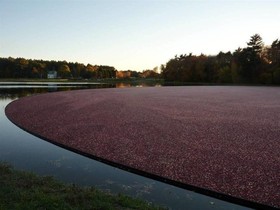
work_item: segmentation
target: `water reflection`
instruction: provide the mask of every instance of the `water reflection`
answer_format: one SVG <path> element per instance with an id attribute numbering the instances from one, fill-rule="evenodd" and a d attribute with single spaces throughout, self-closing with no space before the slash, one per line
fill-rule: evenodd
<path id="1" fill-rule="evenodd" d="M 94 186 L 100 189 L 113 193 L 123 193 L 174 209 L 246 209 L 246 208 L 192 192 L 185 190 L 127 172 L 104 164 L 82 156 L 56 146 L 27 133 L 17 127 L 8 120 L 4 113 L 5 106 L 13 100 L 17 98 L 30 95 L 55 91 L 66 91 L 76 89 L 90 88 L 119 87 L 128 87 L 128 84 L 103 85 L 74 85 L 52 86 L 31 87 L 30 84 L 23 87 L 15 86 L 12 88 L 8 88 L 1 84 L 0 88 L 0 161 L 4 161 L 9 163 L 17 169 L 32 171 L 40 175 L 51 175 L 64 182 L 85 186 Z"/>
<path id="2" fill-rule="evenodd" d="M 52 83 L 48 84 L 44 83 L 43 85 L 33 85 L 29 84 L 23 85 L 6 85 L 0 84 L 0 99 L 4 99 L 6 98 L 10 99 L 14 99 L 18 98 L 35 94 L 51 92 L 60 91 L 66 91 L 78 89 L 84 89 L 95 88 L 93 89 L 100 88 L 114 88 L 118 85 L 114 84 L 84 84 L 84 85 L 77 83 L 79 84 L 72 83 L 70 84 L 64 83 L 64 85 L 57 85 L 56 83 Z"/>
<path id="3" fill-rule="evenodd" d="M 136 87 L 158 87 L 162 86 L 161 84 L 157 83 L 154 84 L 150 83 L 152 84 L 141 82 L 143 83 L 133 83 L 135 84 L 121 82 L 120 83 L 116 83 L 116 88 L 121 88 Z"/>

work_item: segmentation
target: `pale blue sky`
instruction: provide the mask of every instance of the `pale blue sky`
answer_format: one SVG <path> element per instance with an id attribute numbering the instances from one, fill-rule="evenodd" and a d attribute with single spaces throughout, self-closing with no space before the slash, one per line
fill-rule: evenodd
<path id="1" fill-rule="evenodd" d="M 280 38 L 280 1 L 276 0 L 272 1 L 268 0 L 259 1 L 255 0 L 192 0 L 98 0 L 0 0 L 0 57 L 21 57 L 33 59 L 54 60 L 64 60 L 73 62 L 88 63 L 100 65 L 110 65 L 120 70 L 137 70 L 150 69 L 166 62 L 177 54 L 187 54 L 191 52 L 198 55 L 202 53 L 209 55 L 221 52 L 233 51 L 239 47 L 245 47 L 251 36 L 256 33 L 260 34 L 266 45 L 270 45 L 275 39 Z"/>

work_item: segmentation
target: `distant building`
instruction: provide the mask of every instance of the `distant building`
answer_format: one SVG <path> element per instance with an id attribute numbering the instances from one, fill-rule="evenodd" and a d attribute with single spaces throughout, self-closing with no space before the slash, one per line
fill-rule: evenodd
<path id="1" fill-rule="evenodd" d="M 57 71 L 48 71 L 47 78 L 49 79 L 53 79 L 57 78 Z"/>

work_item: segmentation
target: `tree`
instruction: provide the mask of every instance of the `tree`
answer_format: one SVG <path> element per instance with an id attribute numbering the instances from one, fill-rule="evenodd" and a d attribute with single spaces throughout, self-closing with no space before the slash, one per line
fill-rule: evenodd
<path id="1" fill-rule="evenodd" d="M 178 78 L 176 72 L 177 74 L 178 65 L 179 67 L 178 62 L 176 56 L 175 57 L 175 58 L 169 60 L 166 64 L 164 69 L 162 69 L 162 74 L 163 78 L 167 81 L 175 81 L 177 80 L 178 82 Z"/>
<path id="2" fill-rule="evenodd" d="M 60 66 L 58 70 L 58 73 L 60 77 L 65 78 L 66 78 L 71 76 L 71 72 L 69 66 L 67 64 L 64 64 L 60 65 Z"/>
<path id="3" fill-rule="evenodd" d="M 155 71 L 155 67 L 153 70 L 143 70 L 142 74 L 141 72 L 140 75 L 143 79 L 144 78 L 159 78 L 159 74 Z"/>
<path id="4" fill-rule="evenodd" d="M 269 62 L 269 66 L 268 71 L 271 76 L 271 83 L 275 83 L 279 84 L 280 82 L 280 40 L 276 39 L 272 44 L 270 48 L 268 48 L 268 53 L 267 51 Z"/>
<path id="5" fill-rule="evenodd" d="M 263 58 L 262 60 L 261 54 L 263 50 L 263 46 L 264 46 L 262 39 L 259 34 L 254 34 L 256 35 L 251 36 L 250 40 L 247 44 L 247 47 L 238 51 L 235 52 L 235 54 L 237 61 L 239 65 L 239 73 L 241 77 L 243 82 L 255 83 L 259 82 L 260 75 L 262 70 Z"/>
<path id="6" fill-rule="evenodd" d="M 71 71 L 73 76 L 73 77 L 78 78 L 82 77 L 81 76 L 81 74 L 84 70 L 85 72 L 85 65 L 83 64 L 77 63 L 77 62 L 73 64 L 72 65 Z"/>
<path id="7" fill-rule="evenodd" d="M 270 61 L 270 64 L 276 65 L 280 65 L 280 40 L 276 39 L 275 42 L 274 40 L 271 46 L 268 50 L 268 57 Z"/>
<path id="8" fill-rule="evenodd" d="M 98 67 L 97 73 L 99 78 L 116 78 L 116 71 L 114 67 L 108 66 L 104 66 L 102 65 Z"/>
<path id="9" fill-rule="evenodd" d="M 43 78 L 46 66 L 46 64 L 42 62 L 34 61 L 32 63 L 32 77 L 34 77 Z"/>
<path id="10" fill-rule="evenodd" d="M 218 74 L 219 82 L 224 83 L 231 83 L 232 81 L 232 77 L 231 70 L 229 66 L 225 66 L 223 67 L 222 67 L 219 69 Z"/>
<path id="11" fill-rule="evenodd" d="M 260 35 L 258 34 L 254 34 L 256 35 L 251 36 L 250 40 L 247 44 L 247 48 L 252 49 L 250 50 L 256 54 L 256 55 L 260 56 L 264 46 L 264 44 Z"/>
<path id="12" fill-rule="evenodd" d="M 88 64 L 86 67 L 84 64 L 79 63 L 75 63 L 63 61 L 56 61 L 52 60 L 50 61 L 25 59 L 23 58 L 17 58 L 15 59 L 10 57 L 8 58 L 0 58 L 0 78 L 47 78 L 47 71 L 58 71 L 58 76 L 64 78 L 74 77 L 75 78 L 91 78 L 95 77 L 102 78 L 116 78 L 116 69 L 111 66 L 101 66 Z"/>
<path id="13" fill-rule="evenodd" d="M 20 78 L 28 77 L 28 71 L 27 73 L 29 61 L 23 58 L 18 58 L 14 61 L 16 62 L 15 69 L 16 71 L 14 72 L 15 76 L 15 77 Z"/>

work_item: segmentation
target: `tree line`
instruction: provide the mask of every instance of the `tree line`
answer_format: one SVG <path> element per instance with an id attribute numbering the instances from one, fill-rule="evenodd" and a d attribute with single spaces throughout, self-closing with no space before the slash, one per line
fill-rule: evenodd
<path id="1" fill-rule="evenodd" d="M 217 83 L 244 83 L 280 84 L 280 40 L 276 39 L 270 46 L 265 46 L 261 37 L 258 33 L 249 38 L 250 39 L 245 48 L 239 48 L 232 53 L 230 52 L 221 52 L 217 55 L 213 56 L 207 56 L 203 54 L 197 56 L 192 54 L 176 56 L 168 61 L 166 64 L 161 66 L 161 73 L 163 78 L 167 81 L 194 82 Z"/>
<path id="2" fill-rule="evenodd" d="M 14 58 L 11 57 L 7 58 L 0 58 L 0 78 L 47 78 L 48 72 L 52 71 L 56 71 L 59 78 L 81 78 L 85 79 L 94 78 L 116 78 L 116 70 L 113 66 L 99 65 L 93 65 L 89 64 L 85 65 L 80 63 L 76 63 L 63 61 L 54 61 L 36 60 L 21 58 Z"/>
<path id="3" fill-rule="evenodd" d="M 156 72 L 158 71 L 156 66 L 153 70 L 146 69 L 141 72 L 133 71 L 134 70 L 117 71 L 114 67 L 105 65 L 93 65 L 89 64 L 85 65 L 81 63 L 76 63 L 64 61 L 54 61 L 36 60 L 21 58 L 14 58 L 10 57 L 8 58 L 0 58 L 0 78 L 38 78 L 42 79 L 47 78 L 48 72 L 56 71 L 58 78 L 89 79 L 119 78 L 123 79 L 128 78 L 159 78 L 160 74 Z"/>
<path id="4" fill-rule="evenodd" d="M 161 74 L 157 74 L 157 66 L 152 70 L 144 70 L 141 72 L 131 70 L 123 71 L 117 71 L 113 66 L 100 65 L 96 65 L 77 63 L 62 61 L 54 61 L 36 60 L 21 58 L 0 58 L 0 78 L 47 78 L 48 72 L 56 70 L 58 78 L 92 79 L 115 78 L 162 78 L 166 81 L 173 81 L 197 83 L 232 83 L 239 84 L 244 83 L 261 84 L 280 84 L 280 40 L 276 39 L 270 46 L 265 46 L 261 37 L 258 33 L 251 37 L 245 48 L 239 48 L 233 52 L 221 52 L 217 55 L 213 55 L 209 56 L 202 54 L 198 56 L 191 53 L 177 56 L 169 60 L 165 65 L 161 65 Z"/>
<path id="5" fill-rule="evenodd" d="M 151 71 L 151 69 L 146 69 L 141 72 L 135 71 L 133 70 L 117 71 L 116 78 L 121 78 L 125 79 L 130 78 L 147 78 L 160 79 L 161 77 L 161 76 L 158 72 L 158 67 L 154 67 Z"/>

